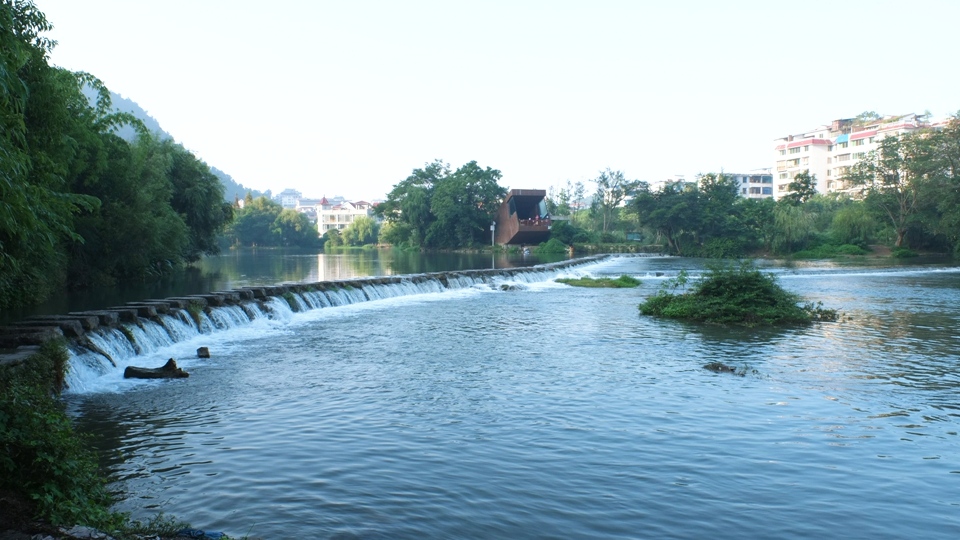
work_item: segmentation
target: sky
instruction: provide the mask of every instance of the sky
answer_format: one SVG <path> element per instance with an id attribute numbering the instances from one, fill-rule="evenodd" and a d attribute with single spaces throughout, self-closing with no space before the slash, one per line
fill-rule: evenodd
<path id="1" fill-rule="evenodd" d="M 956 32 L 960 3 L 953 0 L 663 1 L 623 0 L 478 1 L 170 0 L 34 0 L 55 28 L 46 35 L 59 43 L 50 55 L 51 64 L 96 75 L 110 90 L 139 104 L 188 150 L 249 188 L 278 192 L 290 187 L 309 197 L 341 195 L 351 200 L 381 199 L 412 171 L 438 159 L 456 168 L 470 161 L 501 171 L 501 185 L 509 189 L 542 189 L 579 181 L 588 183 L 606 169 L 621 170 L 628 179 L 654 181 L 709 172 L 742 172 L 774 165 L 774 139 L 871 110 L 884 115 L 931 112 L 937 119 L 960 111 L 960 70 L 956 70 Z"/>

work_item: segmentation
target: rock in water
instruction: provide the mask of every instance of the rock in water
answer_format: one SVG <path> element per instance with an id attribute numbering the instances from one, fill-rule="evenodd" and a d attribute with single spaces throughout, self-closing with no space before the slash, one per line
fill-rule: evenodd
<path id="1" fill-rule="evenodd" d="M 157 378 L 184 378 L 189 377 L 189 373 L 178 367 L 174 359 L 170 358 L 161 368 L 145 368 L 133 366 L 128 366 L 124 372 L 124 378 L 156 379 Z"/>
<path id="2" fill-rule="evenodd" d="M 197 349 L 197 354 L 198 358 L 210 358 L 210 353 L 208 347 L 201 347 Z"/>

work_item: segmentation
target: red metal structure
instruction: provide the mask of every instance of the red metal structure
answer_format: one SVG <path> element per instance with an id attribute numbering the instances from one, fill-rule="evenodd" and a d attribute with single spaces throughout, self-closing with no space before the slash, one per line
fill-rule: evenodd
<path id="1" fill-rule="evenodd" d="M 546 190 L 514 189 L 509 192 L 498 213 L 495 228 L 495 240 L 497 244 L 538 244 L 549 239 L 551 224 L 550 218 L 546 211 L 545 198 Z"/>

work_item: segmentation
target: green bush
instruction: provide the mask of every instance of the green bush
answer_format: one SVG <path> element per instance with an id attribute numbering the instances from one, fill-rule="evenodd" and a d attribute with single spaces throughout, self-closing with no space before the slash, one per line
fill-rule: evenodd
<path id="1" fill-rule="evenodd" d="M 812 248 L 796 252 L 791 257 L 795 259 L 824 259 L 847 256 L 858 256 L 868 254 L 868 251 L 858 246 L 850 244 L 836 245 L 824 244 Z"/>
<path id="2" fill-rule="evenodd" d="M 565 253 L 569 249 L 567 245 L 555 238 L 551 238 L 546 242 L 541 243 L 535 250 L 537 254 L 556 253 Z"/>
<path id="3" fill-rule="evenodd" d="M 799 305 L 800 297 L 785 290 L 777 282 L 775 276 L 763 272 L 749 264 L 742 264 L 738 267 L 714 267 L 688 292 L 677 294 L 670 291 L 686 285 L 687 277 L 685 273 L 665 283 L 660 291 L 639 306 L 640 312 L 646 315 L 720 324 L 735 324 L 749 326 L 808 323 L 812 321 L 828 321 L 837 319 L 837 312 L 823 309 L 821 304 L 811 304 Z"/>
<path id="4" fill-rule="evenodd" d="M 556 279 L 557 282 L 573 286 L 593 288 L 635 288 L 641 284 L 640 280 L 626 275 L 622 275 L 616 279 L 610 278 L 599 278 L 597 279 L 586 277 L 576 279 L 568 278 Z"/>
<path id="5" fill-rule="evenodd" d="M 59 341 L 47 343 L 23 364 L 14 368 L 0 369 L 0 445 L 4 450 L 0 455 L 0 491 L 12 494 L 30 506 L 32 517 L 58 525 L 82 524 L 100 527 L 118 523 L 124 518 L 109 511 L 111 500 L 99 471 L 95 455 L 86 448 L 81 437 L 76 435 L 62 404 L 56 397 L 62 387 L 68 355 L 64 342 Z"/>
<path id="6" fill-rule="evenodd" d="M 902 247 L 895 247 L 891 252 L 891 256 L 894 258 L 906 258 L 917 257 L 918 255 L 916 252 L 908 248 Z"/>

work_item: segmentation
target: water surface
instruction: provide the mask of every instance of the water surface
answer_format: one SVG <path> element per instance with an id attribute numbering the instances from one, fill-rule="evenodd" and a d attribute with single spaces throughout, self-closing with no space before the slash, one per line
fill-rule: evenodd
<path id="1" fill-rule="evenodd" d="M 176 356 L 192 375 L 180 381 L 134 382 L 109 377 L 67 397 L 82 429 L 96 434 L 121 498 L 117 508 L 142 516 L 160 510 L 190 520 L 195 526 L 267 538 L 951 538 L 960 537 L 960 445 L 957 438 L 960 380 L 960 269 L 948 267 L 879 268 L 820 264 L 772 268 L 786 288 L 845 313 L 842 323 L 776 330 L 708 327 L 642 317 L 636 305 L 682 268 L 697 274 L 701 263 L 687 259 L 620 257 L 573 272 L 615 276 L 626 273 L 644 280 L 636 290 L 580 289 L 549 282 L 519 283 L 513 290 L 481 286 L 319 309 L 251 323 L 157 349 L 137 359 L 148 365 Z M 715 360 L 746 369 L 745 377 L 711 373 L 701 366 Z M 214 352 L 209 361 L 190 358 L 201 344 Z"/>

